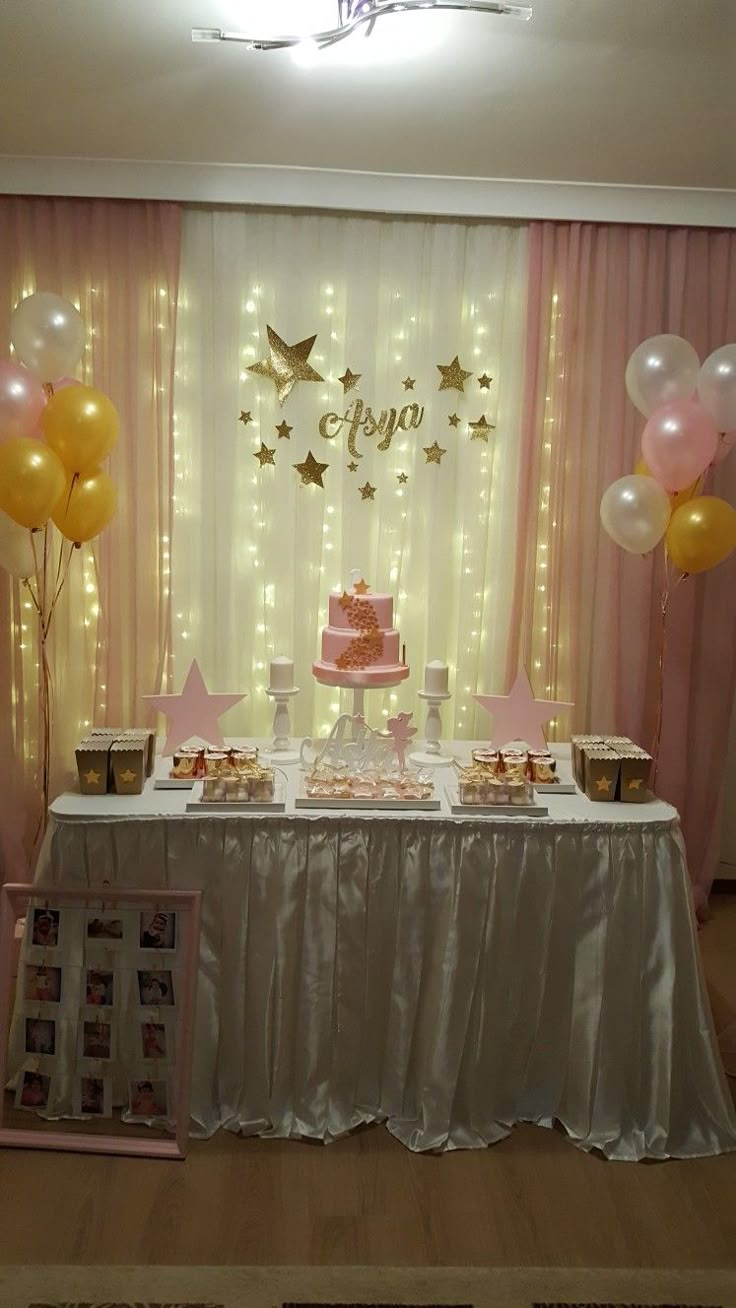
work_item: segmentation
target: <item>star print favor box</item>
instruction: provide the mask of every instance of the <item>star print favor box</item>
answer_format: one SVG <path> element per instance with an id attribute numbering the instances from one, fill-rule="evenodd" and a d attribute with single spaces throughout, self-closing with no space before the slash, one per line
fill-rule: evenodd
<path id="1" fill-rule="evenodd" d="M 76 747 L 76 757 L 81 793 L 89 795 L 104 795 L 108 792 L 109 755 L 112 742 L 106 736 L 84 738 Z"/>
<path id="2" fill-rule="evenodd" d="M 114 791 L 118 794 L 138 794 L 142 792 L 146 777 L 147 738 L 143 736 L 115 740 L 110 747 L 110 768 Z"/>
<path id="3" fill-rule="evenodd" d="M 605 746 L 591 746 L 583 750 L 584 770 L 584 789 L 588 798 L 595 801 L 607 802 L 614 801 L 617 796 L 621 760 L 615 751 Z"/>
<path id="4" fill-rule="evenodd" d="M 630 745 L 618 747 L 620 757 L 619 798 L 622 802 L 632 802 L 641 803 L 650 801 L 653 797 L 649 787 L 649 777 L 652 764 L 652 757 L 642 749 Z"/>

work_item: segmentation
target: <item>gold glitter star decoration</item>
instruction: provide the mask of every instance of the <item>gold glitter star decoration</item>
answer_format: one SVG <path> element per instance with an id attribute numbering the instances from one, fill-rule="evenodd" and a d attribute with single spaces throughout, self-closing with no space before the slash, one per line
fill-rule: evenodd
<path id="1" fill-rule="evenodd" d="M 447 451 L 439 446 L 436 440 L 430 447 L 423 447 L 426 457 L 426 462 L 440 464 L 443 456 Z"/>
<path id="2" fill-rule="evenodd" d="M 408 481 L 408 475 L 402 471 L 401 473 L 397 474 L 397 481 L 401 484 L 406 484 Z"/>
<path id="3" fill-rule="evenodd" d="M 487 422 L 484 414 L 480 419 L 475 422 L 469 422 L 468 425 L 471 431 L 471 440 L 484 440 L 487 444 L 489 432 L 495 429 L 495 424 Z"/>
<path id="4" fill-rule="evenodd" d="M 284 419 L 280 424 L 275 425 L 275 430 L 277 431 L 279 439 L 290 439 L 290 434 L 294 427 L 288 425 Z"/>
<path id="5" fill-rule="evenodd" d="M 300 475 L 302 485 L 314 485 L 324 489 L 322 477 L 329 465 L 320 463 L 315 459 L 310 449 L 306 459 L 302 463 L 298 463 L 293 466 Z"/>
<path id="6" fill-rule="evenodd" d="M 472 376 L 472 372 L 463 369 L 456 354 L 451 364 L 445 365 L 436 365 L 441 374 L 441 381 L 439 387 L 440 391 L 447 389 L 454 389 L 460 392 L 464 392 L 464 383 L 467 378 Z"/>
<path id="7" fill-rule="evenodd" d="M 361 378 L 362 374 L 354 374 L 348 366 L 344 374 L 337 379 L 343 384 L 343 392 L 346 393 L 355 388 Z"/>
<path id="8" fill-rule="evenodd" d="M 259 461 L 261 468 L 265 465 L 270 464 L 275 466 L 274 453 L 275 455 L 275 449 L 269 449 L 262 441 L 261 443 L 260 450 L 254 453 L 253 457 Z"/>
<path id="9" fill-rule="evenodd" d="M 352 461 L 347 464 L 348 470 L 353 472 L 357 471 L 359 466 L 358 463 Z"/>
<path id="10" fill-rule="evenodd" d="M 297 381 L 319 382 L 325 380 L 307 361 L 316 339 L 316 334 L 292 346 L 287 345 L 268 323 L 267 332 L 270 352 L 269 357 L 249 366 L 248 371 L 268 378 L 274 382 L 279 402 L 282 406 Z"/>
<path id="11" fill-rule="evenodd" d="M 481 389 L 489 390 L 493 378 L 484 372 L 483 374 L 478 377 L 479 385 Z"/>
<path id="12" fill-rule="evenodd" d="M 460 418 L 456 413 L 452 413 L 448 418 L 449 425 L 454 428 L 458 427 L 460 423 Z"/>
<path id="13" fill-rule="evenodd" d="M 250 411 L 241 411 L 238 421 L 242 422 L 245 427 L 252 421 L 252 415 Z"/>
<path id="14" fill-rule="evenodd" d="M 362 500 L 373 500 L 375 496 L 375 492 L 376 488 L 374 487 L 367 481 L 364 486 L 359 488 Z"/>
<path id="15" fill-rule="evenodd" d="M 415 384 L 415 380 L 409 376 L 402 382 L 405 391 L 414 390 Z"/>

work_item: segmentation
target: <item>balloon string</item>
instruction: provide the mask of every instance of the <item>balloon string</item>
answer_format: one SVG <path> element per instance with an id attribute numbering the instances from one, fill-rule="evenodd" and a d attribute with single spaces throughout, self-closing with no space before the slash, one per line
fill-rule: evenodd
<path id="1" fill-rule="evenodd" d="M 651 788 L 656 794 L 656 788 L 660 756 L 660 748 L 663 723 L 664 693 L 664 673 L 667 649 L 667 618 L 670 603 L 676 589 L 687 577 L 688 573 L 681 573 L 673 582 L 670 577 L 668 552 L 665 544 L 664 555 L 665 577 L 663 589 L 660 598 L 660 618 L 659 647 L 657 665 L 657 709 L 655 730 L 652 748 L 652 779 Z"/>

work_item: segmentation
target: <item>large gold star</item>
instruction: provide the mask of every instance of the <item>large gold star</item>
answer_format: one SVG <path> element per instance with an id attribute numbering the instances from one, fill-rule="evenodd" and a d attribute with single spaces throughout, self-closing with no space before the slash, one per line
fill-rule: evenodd
<path id="1" fill-rule="evenodd" d="M 402 471 L 401 473 L 397 474 L 397 481 L 401 484 L 406 484 L 408 481 L 408 475 Z"/>
<path id="2" fill-rule="evenodd" d="M 99 773 L 93 769 L 89 769 L 86 773 L 83 774 L 85 780 L 88 785 L 98 785 L 100 782 L 100 773 Z"/>
<path id="3" fill-rule="evenodd" d="M 595 782 L 598 791 L 608 793 L 612 784 L 612 780 L 604 775 Z"/>
<path id="4" fill-rule="evenodd" d="M 449 425 L 454 428 L 458 427 L 460 423 L 460 418 L 456 413 L 452 413 L 448 418 Z"/>
<path id="5" fill-rule="evenodd" d="M 285 438 L 290 440 L 290 434 L 293 429 L 293 427 L 287 424 L 284 419 L 281 423 L 275 426 L 279 439 Z"/>
<path id="6" fill-rule="evenodd" d="M 367 594 L 370 589 L 369 585 L 365 581 L 363 578 L 359 582 L 355 583 L 353 589 L 355 593 L 363 595 Z"/>
<path id="7" fill-rule="evenodd" d="M 468 425 L 471 431 L 471 440 L 484 440 L 487 444 L 489 432 L 495 428 L 495 424 L 489 423 L 486 420 L 485 415 L 482 415 L 480 419 L 475 422 L 469 422 Z"/>
<path id="8" fill-rule="evenodd" d="M 320 463 L 315 459 L 310 449 L 304 462 L 293 465 L 300 475 L 302 484 L 307 485 L 312 484 L 324 488 L 322 477 L 329 465 Z"/>
<path id="9" fill-rule="evenodd" d="M 120 773 L 121 781 L 125 784 L 133 784 L 136 780 L 137 776 L 136 772 L 130 769 L 126 769 Z"/>
<path id="10" fill-rule="evenodd" d="M 267 464 L 275 465 L 274 455 L 275 453 L 275 449 L 269 449 L 262 441 L 260 450 L 254 453 L 253 457 L 257 459 L 261 467 Z"/>
<path id="11" fill-rule="evenodd" d="M 347 367 L 344 374 L 337 379 L 342 383 L 344 394 L 356 387 L 358 382 L 361 378 L 362 374 L 354 374 L 349 367 Z"/>
<path id="12" fill-rule="evenodd" d="M 492 377 L 485 373 L 483 373 L 478 379 L 480 388 L 488 390 L 493 379 Z"/>
<path id="13" fill-rule="evenodd" d="M 409 375 L 402 383 L 404 387 L 405 391 L 414 390 L 415 384 L 415 379 L 412 379 Z"/>
<path id="14" fill-rule="evenodd" d="M 358 463 L 350 461 L 347 466 L 350 471 L 353 472 L 357 471 L 359 466 Z"/>
<path id="15" fill-rule="evenodd" d="M 441 374 L 442 378 L 439 387 L 440 391 L 447 389 L 455 389 L 460 392 L 464 392 L 464 383 L 467 378 L 472 376 L 472 372 L 463 369 L 459 362 L 457 354 L 449 365 L 436 365 Z"/>
<path id="16" fill-rule="evenodd" d="M 426 457 L 426 462 L 440 464 L 442 456 L 446 453 L 446 450 L 440 447 L 436 441 L 429 447 L 423 447 Z"/>
<path id="17" fill-rule="evenodd" d="M 374 487 L 367 481 L 364 486 L 360 487 L 361 498 L 364 500 L 368 499 L 373 500 L 375 496 L 375 492 L 376 488 Z"/>
<path id="18" fill-rule="evenodd" d="M 240 415 L 238 420 L 246 426 L 250 423 L 252 419 L 252 415 L 250 411 L 241 411 Z"/>
<path id="19" fill-rule="evenodd" d="M 280 405 L 284 403 L 297 381 L 319 382 L 325 379 L 306 362 L 316 339 L 316 334 L 292 346 L 287 345 L 273 329 L 270 325 L 266 325 L 269 343 L 270 357 L 250 366 L 248 370 L 271 379 L 275 384 Z"/>

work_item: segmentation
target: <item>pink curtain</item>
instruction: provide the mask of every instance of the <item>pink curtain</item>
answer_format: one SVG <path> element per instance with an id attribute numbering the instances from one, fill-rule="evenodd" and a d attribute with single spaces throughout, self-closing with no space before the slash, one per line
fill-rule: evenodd
<path id="1" fill-rule="evenodd" d="M 634 558 L 615 547 L 599 526 L 601 492 L 613 480 L 634 470 L 644 421 L 627 398 L 623 375 L 629 354 L 640 341 L 656 333 L 674 332 L 690 340 L 701 356 L 736 337 L 736 232 L 535 222 L 531 228 L 525 410 L 522 435 L 523 459 L 518 523 L 519 559 L 516 576 L 509 676 L 521 660 L 537 670 L 534 684 L 576 704 L 570 727 L 574 730 L 616 730 L 650 746 L 655 724 L 661 560 Z M 698 907 L 705 903 L 718 859 L 724 761 L 736 673 L 736 557 L 711 572 L 688 580 L 677 589 L 670 610 L 659 792 L 681 812 Z M 708 478 L 707 491 L 736 501 L 736 455 L 732 454 Z"/>
<path id="2" fill-rule="evenodd" d="M 108 394 L 121 414 L 121 436 L 108 464 L 119 491 L 118 516 L 97 541 L 75 553 L 65 591 L 56 612 L 53 647 L 56 699 L 52 778 L 57 789 L 66 784 L 73 768 L 75 739 L 91 724 L 133 725 L 144 719 L 141 694 L 156 689 L 166 677 L 170 640 L 169 544 L 171 532 L 173 466 L 172 435 L 173 372 L 180 247 L 180 210 L 171 204 L 9 197 L 0 200 L 0 357 L 7 357 L 9 316 L 18 299 L 34 290 L 52 290 L 79 304 L 89 334 L 78 377 Z M 29 841 L 38 817 L 36 659 L 33 623 L 22 588 L 2 573 L 0 577 L 0 747 L 6 768 L 12 759 L 10 784 L 0 786 L 0 880 L 27 875 Z"/>

